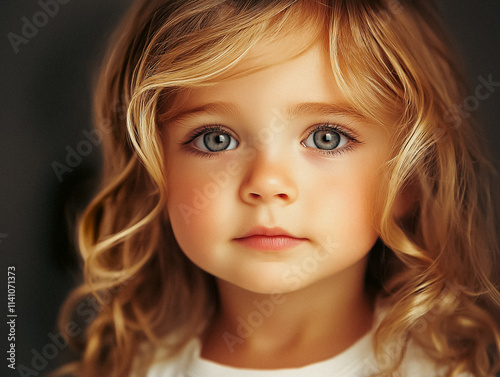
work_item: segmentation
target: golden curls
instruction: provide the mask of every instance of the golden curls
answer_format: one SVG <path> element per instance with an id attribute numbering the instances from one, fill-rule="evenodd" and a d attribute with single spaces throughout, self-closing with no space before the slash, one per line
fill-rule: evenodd
<path id="1" fill-rule="evenodd" d="M 79 246 L 85 262 L 85 282 L 68 298 L 60 319 L 61 329 L 75 314 L 73 308 L 88 297 L 95 297 L 101 303 L 83 341 L 72 340 L 82 351 L 82 359 L 72 366 L 77 376 L 126 376 L 148 368 L 150 348 L 164 348 L 170 355 L 180 350 L 190 339 L 200 335 L 218 304 L 213 278 L 192 264 L 183 254 L 174 240 L 164 209 L 168 183 L 165 179 L 161 127 L 168 127 L 161 113 L 168 112 L 168 99 L 180 90 L 221 80 L 259 41 L 276 39 L 291 30 L 301 28 L 325 39 L 336 82 L 349 103 L 373 122 L 391 131 L 393 147 L 391 158 L 383 168 L 390 184 L 379 195 L 381 204 L 377 222 L 382 250 L 372 250 L 372 259 L 379 258 L 380 270 L 370 269 L 368 282 L 376 282 L 374 291 L 386 313 L 375 333 L 375 349 L 381 376 L 395 375 L 409 341 L 419 343 L 433 359 L 447 367 L 449 377 L 466 370 L 477 376 L 492 376 L 500 364 L 498 238 L 493 188 L 495 172 L 483 153 L 484 147 L 477 125 L 469 118 L 453 123 L 444 115 L 465 97 L 466 89 L 456 59 L 433 6 L 426 0 L 317 0 L 241 1 L 205 0 L 181 1 L 137 1 L 113 36 L 97 85 L 95 97 L 95 127 L 111 126 L 112 132 L 103 132 L 104 170 L 101 189 L 79 220 Z M 413 200 L 407 216 L 393 216 L 398 201 L 405 197 Z M 115 109 L 126 108 L 126 116 Z"/>

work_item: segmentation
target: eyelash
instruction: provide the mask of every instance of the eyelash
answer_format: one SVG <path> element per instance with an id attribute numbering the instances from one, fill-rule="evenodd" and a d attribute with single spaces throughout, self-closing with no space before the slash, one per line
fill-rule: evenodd
<path id="1" fill-rule="evenodd" d="M 211 132 L 223 132 L 229 134 L 232 138 L 236 139 L 235 135 L 230 131 L 218 124 L 212 124 L 208 125 L 204 125 L 196 129 L 189 134 L 186 141 L 182 143 L 186 151 L 202 157 L 210 158 L 225 152 L 226 151 L 214 152 L 207 152 L 196 148 L 191 145 L 198 137 Z"/>
<path id="2" fill-rule="evenodd" d="M 336 124 L 326 122 L 321 124 L 316 125 L 309 131 L 305 140 L 312 134 L 315 132 L 326 130 L 330 130 L 339 134 L 345 137 L 349 140 L 349 144 L 338 149 L 329 150 L 325 150 L 313 148 L 317 154 L 318 153 L 329 156 L 337 156 L 354 150 L 357 144 L 362 144 L 357 134 Z M 222 126 L 218 124 L 211 124 L 209 125 L 204 125 L 196 129 L 188 135 L 187 140 L 182 143 L 186 151 L 204 157 L 210 158 L 225 152 L 226 151 L 214 152 L 208 152 L 200 150 L 190 145 L 198 138 L 198 137 L 211 132 L 223 132 L 229 134 L 232 138 L 237 139 L 233 133 Z"/>
<path id="3" fill-rule="evenodd" d="M 330 130 L 339 134 L 347 138 L 350 143 L 338 149 L 329 150 L 325 150 L 313 148 L 316 153 L 318 153 L 329 156 L 338 156 L 351 151 L 354 150 L 357 144 L 362 144 L 362 142 L 357 134 L 352 131 L 348 130 L 341 126 L 333 123 L 326 122 L 321 124 L 315 125 L 309 132 L 304 140 L 305 140 L 312 134 L 319 131 Z"/>

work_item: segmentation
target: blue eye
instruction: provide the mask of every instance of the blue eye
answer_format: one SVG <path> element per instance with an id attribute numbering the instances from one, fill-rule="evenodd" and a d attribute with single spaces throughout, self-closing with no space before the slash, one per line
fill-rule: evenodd
<path id="1" fill-rule="evenodd" d="M 203 151 L 212 152 L 219 152 L 234 149 L 238 146 L 238 142 L 228 133 L 221 130 L 206 132 L 200 135 L 193 140 L 193 144 L 199 149 Z"/>
<path id="2" fill-rule="evenodd" d="M 322 150 L 333 150 L 344 146 L 348 142 L 348 138 L 341 133 L 337 131 L 335 127 L 326 125 L 324 125 L 313 130 L 309 135 L 302 143 L 305 147 L 315 148 Z"/>

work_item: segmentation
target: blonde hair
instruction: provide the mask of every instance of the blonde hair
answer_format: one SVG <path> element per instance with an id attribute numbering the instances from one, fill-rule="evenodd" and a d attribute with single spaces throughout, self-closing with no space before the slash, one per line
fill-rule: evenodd
<path id="1" fill-rule="evenodd" d="M 79 224 L 79 244 L 85 263 L 85 283 L 74 291 L 66 303 L 60 322 L 63 329 L 77 303 L 91 294 L 101 301 L 101 308 L 87 329 L 81 357 L 74 372 L 82 376 L 128 376 L 139 358 L 144 369 L 149 363 L 147 347 L 163 347 L 172 355 L 204 330 L 208 319 L 217 309 L 217 294 L 213 277 L 196 267 L 184 256 L 173 236 L 164 208 L 168 184 L 165 180 L 160 117 L 180 90 L 219 81 L 259 42 L 276 39 L 291 30 L 302 28 L 327 39 L 332 69 L 340 89 L 353 106 L 370 120 L 390 129 L 393 136 L 392 158 L 383 167 L 390 183 L 380 195 L 382 205 L 377 221 L 381 241 L 371 252 L 366 284 L 388 309 L 375 334 L 375 349 L 381 375 L 392 376 L 400 365 L 409 339 L 421 345 L 432 358 L 448 367 L 450 377 L 467 370 L 478 376 L 490 376 L 498 369 L 500 360 L 499 307 L 498 234 L 495 228 L 495 205 L 492 191 L 494 170 L 484 155 L 484 142 L 471 118 L 451 124 L 444 115 L 465 97 L 466 90 L 441 22 L 429 0 L 375 0 L 355 1 L 335 0 L 284 0 L 274 1 L 200 0 L 188 1 L 137 1 L 115 34 L 99 78 L 95 99 L 96 128 L 112 126 L 112 132 L 104 132 L 104 170 L 101 190 L 87 208 Z M 417 201 L 403 219 L 393 216 L 397 199 L 409 192 Z M 127 107 L 126 118 L 116 111 L 116 105 Z M 111 298 L 103 301 L 103 294 L 111 292 Z"/>

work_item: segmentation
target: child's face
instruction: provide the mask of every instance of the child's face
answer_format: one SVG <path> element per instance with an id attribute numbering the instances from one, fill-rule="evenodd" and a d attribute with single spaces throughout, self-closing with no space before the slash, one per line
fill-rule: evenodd
<path id="1" fill-rule="evenodd" d="M 363 279 L 367 255 L 378 236 L 373 225 L 377 187 L 385 180 L 378 170 L 389 157 L 389 136 L 386 131 L 345 110 L 348 105 L 336 86 L 331 69 L 320 45 L 316 43 L 303 54 L 247 75 L 205 87 L 192 89 L 178 100 L 183 115 L 169 122 L 165 146 L 168 197 L 167 201 L 168 213 L 176 239 L 184 252 L 199 267 L 221 279 L 248 290 L 261 293 L 286 292 L 304 288 L 327 278 L 342 284 Z M 278 43 L 265 57 L 254 56 L 260 63 L 280 60 L 283 52 Z M 268 237 L 276 233 L 282 236 Z"/>

